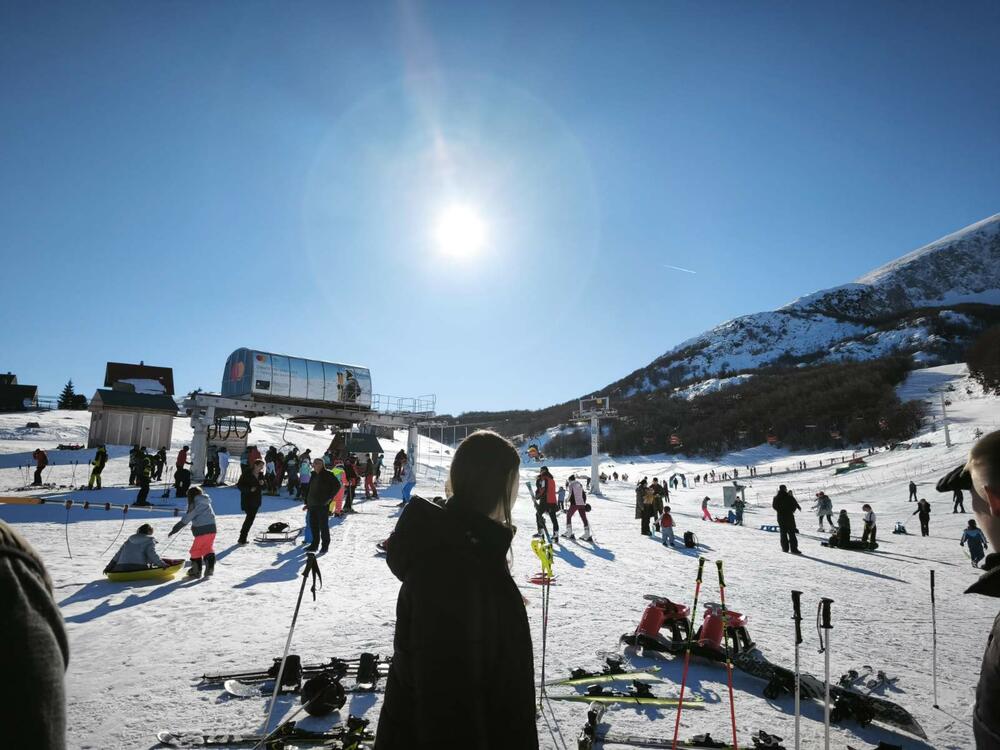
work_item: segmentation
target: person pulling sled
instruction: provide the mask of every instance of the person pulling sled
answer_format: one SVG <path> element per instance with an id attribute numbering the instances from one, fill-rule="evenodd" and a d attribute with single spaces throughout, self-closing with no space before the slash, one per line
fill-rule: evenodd
<path id="1" fill-rule="evenodd" d="M 202 488 L 196 485 L 187 490 L 188 510 L 169 532 L 168 537 L 176 534 L 185 526 L 190 523 L 194 539 L 189 553 L 191 565 L 186 577 L 201 578 L 203 571 L 206 578 L 213 576 L 216 557 L 214 550 L 214 543 L 217 531 L 216 518 L 209 495 L 203 492 Z"/>

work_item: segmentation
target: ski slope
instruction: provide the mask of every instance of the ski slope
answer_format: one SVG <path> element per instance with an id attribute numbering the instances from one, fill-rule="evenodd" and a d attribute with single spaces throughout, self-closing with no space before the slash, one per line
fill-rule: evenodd
<path id="1" fill-rule="evenodd" d="M 938 399 L 940 388 L 948 395 L 953 447 L 947 449 L 940 429 L 920 436 L 930 447 L 879 453 L 867 459 L 871 468 L 838 477 L 815 462 L 843 456 L 844 452 L 792 454 L 765 445 L 731 455 L 721 464 L 668 456 L 603 459 L 602 469 L 628 472 L 631 482 L 608 483 L 603 498 L 592 497 L 595 546 L 568 542 L 557 551 L 548 638 L 547 677 L 567 675 L 571 667 L 600 668 L 598 652 L 619 650 L 618 636 L 635 628 L 649 592 L 691 604 L 698 555 L 641 536 L 634 516 L 634 482 L 643 477 L 739 468 L 751 505 L 743 528 L 698 521 L 700 499 L 707 493 L 721 516 L 721 483 L 674 492 L 671 503 L 679 528 L 696 532 L 704 556 L 725 561 L 727 606 L 749 616 L 749 632 L 768 659 L 791 667 L 793 659 L 790 589 L 802 589 L 805 618 L 802 669 L 822 678 L 824 664 L 810 620 L 821 595 L 833 598 L 832 679 L 865 663 L 899 678 L 895 688 L 879 693 L 909 709 L 929 734 L 926 742 L 876 726 L 834 725 L 833 747 L 866 747 L 885 740 L 911 748 L 972 748 L 971 709 L 985 640 L 997 610 L 996 601 L 961 594 L 978 575 L 957 543 L 969 515 L 952 515 L 950 499 L 933 491 L 937 477 L 963 460 L 977 430 L 1000 429 L 1000 400 L 985 396 L 967 378 L 962 365 L 917 370 L 899 390 L 902 398 Z M 142 585 L 111 584 L 99 572 L 118 544 L 144 520 L 153 522 L 162 554 L 182 556 L 191 540 L 187 530 L 169 542 L 170 513 L 128 513 L 112 511 L 0 505 L 0 517 L 12 523 L 40 551 L 53 578 L 70 637 L 71 655 L 67 679 L 70 748 L 152 748 L 158 729 L 236 731 L 257 728 L 266 716 L 264 699 L 224 699 L 220 690 L 198 689 L 197 678 L 204 672 L 264 668 L 281 653 L 300 583 L 301 546 L 235 546 L 241 516 L 237 491 L 230 487 L 210 490 L 219 517 L 218 566 L 213 580 Z M 380 488 L 381 499 L 357 503 L 358 514 L 334 524 L 330 554 L 320 558 L 324 581 L 314 603 L 306 593 L 291 650 L 310 662 L 367 651 L 390 654 L 398 583 L 373 547 L 390 532 L 398 514 L 399 485 Z M 52 412 L 38 415 L 0 415 L 0 495 L 17 495 L 33 448 L 86 441 L 88 413 Z M 871 502 L 879 518 L 880 552 L 873 554 L 822 548 L 810 508 L 813 495 L 821 489 L 850 514 L 856 535 L 860 530 L 860 505 Z M 792 740 L 792 696 L 763 699 L 763 683 L 737 672 L 734 677 L 737 724 L 741 745 L 759 728 Z M 688 688 L 707 702 L 704 710 L 684 713 L 681 736 L 707 731 L 722 739 L 730 734 L 725 670 L 719 666 L 693 663 Z M 529 547 L 535 514 L 523 492 L 514 512 L 516 525 L 512 573 L 527 601 L 538 669 L 541 664 L 541 590 L 525 581 L 539 566 Z M 757 528 L 775 520 L 769 502 L 780 482 L 789 485 L 804 508 L 799 521 L 802 558 L 781 553 L 776 535 Z M 587 705 L 546 700 L 538 725 L 542 748 L 575 748 Z M 614 731 L 669 737 L 673 731 L 674 710 L 610 708 L 604 719 Z M 127 449 L 116 448 L 104 473 L 105 492 L 51 492 L 55 497 L 128 503 L 137 491 L 127 487 Z M 259 418 L 251 436 L 264 448 L 290 441 L 322 453 L 330 435 Z M 441 495 L 451 449 L 421 437 L 417 494 Z M 94 452 L 52 452 L 47 479 L 68 486 L 77 459 L 75 484 L 86 483 L 85 461 Z M 932 708 L 929 570 L 937 571 L 939 710 Z M 296 502 L 266 497 L 255 531 L 278 519 L 298 525 L 303 515 Z M 912 478 L 933 506 L 930 537 L 922 540 L 906 490 Z M 822 746 L 822 705 L 803 702 L 803 748 Z M 380 695 L 350 696 L 344 711 L 377 719 Z M 572 472 L 589 473 L 588 460 L 548 462 L 560 483 Z M 666 659 L 659 694 L 676 690 L 681 664 Z M 702 602 L 719 599 L 714 565 L 707 565 Z M 190 425 L 178 418 L 170 459 L 190 437 Z M 289 695 L 280 699 L 274 722 L 298 705 Z M 895 520 L 908 521 L 913 536 L 891 535 Z M 399 432 L 396 441 L 382 441 L 389 460 L 406 438 Z M 521 482 L 534 480 L 537 466 L 525 464 Z M 337 717 L 304 721 L 305 726 L 323 728 Z M 743 479 L 743 467 L 758 465 L 760 477 Z M 786 472 L 802 459 L 813 469 Z M 41 424 L 37 431 L 22 428 L 28 418 Z M 549 688 L 550 695 L 571 693 L 571 688 Z M 155 485 L 149 499 L 162 501 Z M 652 661 L 631 656 L 640 667 Z"/>

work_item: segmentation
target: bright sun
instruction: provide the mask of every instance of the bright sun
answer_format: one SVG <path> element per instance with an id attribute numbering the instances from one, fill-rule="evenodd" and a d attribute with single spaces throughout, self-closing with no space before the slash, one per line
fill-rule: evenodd
<path id="1" fill-rule="evenodd" d="M 442 252 L 458 257 L 473 255 L 483 248 L 486 238 L 486 227 L 478 212 L 470 206 L 455 204 L 444 209 L 438 217 L 434 232 L 434 238 Z"/>

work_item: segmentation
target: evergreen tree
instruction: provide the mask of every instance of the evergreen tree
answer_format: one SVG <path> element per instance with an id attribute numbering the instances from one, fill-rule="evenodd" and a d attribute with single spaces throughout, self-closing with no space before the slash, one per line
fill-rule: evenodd
<path id="1" fill-rule="evenodd" d="M 74 399 L 76 395 L 73 384 L 71 378 L 64 387 L 58 400 L 58 409 L 70 409 L 74 408 Z"/>
<path id="2" fill-rule="evenodd" d="M 985 331 L 970 348 L 967 354 L 967 362 L 971 376 L 981 384 L 983 388 L 989 392 L 1000 394 L 1000 326 L 994 326 Z"/>

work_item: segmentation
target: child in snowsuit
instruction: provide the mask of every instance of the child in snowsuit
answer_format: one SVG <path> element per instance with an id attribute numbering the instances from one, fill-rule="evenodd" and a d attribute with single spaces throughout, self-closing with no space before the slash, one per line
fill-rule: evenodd
<path id="1" fill-rule="evenodd" d="M 980 561 L 984 559 L 987 545 L 987 541 L 982 531 L 978 528 L 975 520 L 969 519 L 967 530 L 964 530 L 960 542 L 960 546 L 964 546 L 968 541 L 968 545 L 973 567 L 977 568 Z"/>
<path id="2" fill-rule="evenodd" d="M 153 535 L 153 527 L 149 524 L 143 524 L 137 530 L 120 548 L 105 568 L 103 572 L 125 572 L 143 570 L 153 567 L 167 567 L 166 563 L 160 558 L 156 551 L 156 541 Z"/>
<path id="3" fill-rule="evenodd" d="M 865 504 L 861 507 L 864 512 L 863 517 L 864 529 L 863 527 L 862 543 L 868 545 L 870 549 L 877 549 L 876 536 L 876 516 L 869 504 Z"/>
<path id="4" fill-rule="evenodd" d="M 664 546 L 675 546 L 674 541 L 674 522 L 671 513 L 670 507 L 666 506 L 660 518 L 661 536 L 661 541 Z"/>
<path id="5" fill-rule="evenodd" d="M 710 499 L 707 495 L 703 500 L 701 504 L 702 514 L 702 520 L 706 520 L 711 521 L 713 520 L 712 516 L 708 508 L 708 504 Z"/>
<path id="6" fill-rule="evenodd" d="M 188 505 L 187 513 L 176 523 L 167 536 L 172 536 L 190 522 L 194 540 L 190 549 L 191 566 L 186 577 L 197 578 L 202 577 L 203 563 L 205 578 L 210 577 L 214 572 L 215 561 L 214 544 L 217 531 L 215 514 L 209 496 L 198 486 L 194 486 L 187 491 Z"/>

